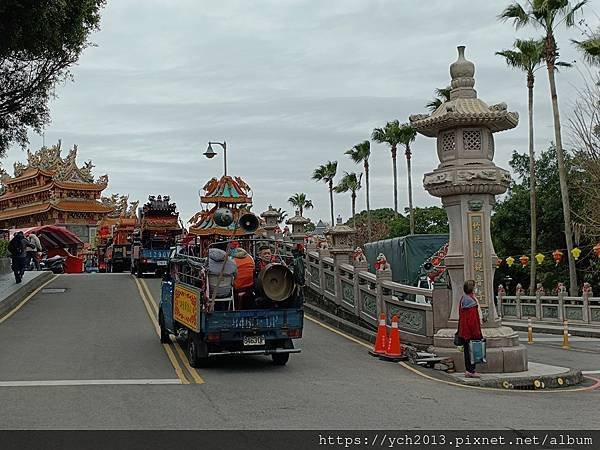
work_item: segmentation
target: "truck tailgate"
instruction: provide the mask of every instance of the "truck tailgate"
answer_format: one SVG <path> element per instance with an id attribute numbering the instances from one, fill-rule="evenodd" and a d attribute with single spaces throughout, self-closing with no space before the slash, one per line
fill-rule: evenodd
<path id="1" fill-rule="evenodd" d="M 303 309 L 278 309 L 276 310 L 254 310 L 214 312 L 202 315 L 201 330 L 207 333 L 213 332 L 232 331 L 246 331 L 271 330 L 293 328 L 302 328 L 303 324 Z"/>

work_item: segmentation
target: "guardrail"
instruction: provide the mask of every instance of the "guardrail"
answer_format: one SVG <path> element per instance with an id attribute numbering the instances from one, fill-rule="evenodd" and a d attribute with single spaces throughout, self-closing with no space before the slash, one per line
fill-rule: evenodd
<path id="1" fill-rule="evenodd" d="M 546 296 L 539 293 L 534 296 L 524 295 L 518 292 L 513 296 L 505 295 L 502 291 L 498 291 L 498 308 L 502 317 L 520 319 L 534 318 L 538 321 L 550 323 L 561 323 L 566 319 L 570 322 L 591 325 L 600 326 L 600 297 L 594 297 L 585 292 L 581 297 L 572 297 L 560 292 L 557 296 Z"/>
<path id="2" fill-rule="evenodd" d="M 392 282 L 390 271 L 379 271 L 375 274 L 368 271 L 366 263 L 341 263 L 336 265 L 333 258 L 326 252 L 306 251 L 306 285 L 312 292 L 371 326 L 376 327 L 379 315 L 384 312 L 390 324 L 392 315 L 397 315 L 404 341 L 429 345 L 433 343 L 434 326 L 433 328 L 432 290 Z M 286 255 L 293 245 L 289 242 L 286 246 Z"/>

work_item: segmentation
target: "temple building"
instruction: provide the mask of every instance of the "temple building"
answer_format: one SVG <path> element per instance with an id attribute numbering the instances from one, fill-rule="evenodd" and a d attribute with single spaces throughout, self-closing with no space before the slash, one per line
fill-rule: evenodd
<path id="1" fill-rule="evenodd" d="M 61 141 L 57 145 L 50 147 L 45 147 L 34 153 L 28 151 L 28 164 L 14 163 L 14 177 L 4 173 L 0 179 L 2 187 L 0 191 L 0 228 L 26 228 L 44 225 L 57 225 L 65 227 L 74 233 L 85 243 L 92 243 L 96 234 L 97 223 L 113 210 L 110 207 L 102 204 L 99 200 L 108 183 L 108 176 L 104 175 L 95 180 L 91 172 L 93 166 L 90 160 L 80 167 L 76 163 L 77 147 L 73 147 L 65 158 L 61 156 Z"/>

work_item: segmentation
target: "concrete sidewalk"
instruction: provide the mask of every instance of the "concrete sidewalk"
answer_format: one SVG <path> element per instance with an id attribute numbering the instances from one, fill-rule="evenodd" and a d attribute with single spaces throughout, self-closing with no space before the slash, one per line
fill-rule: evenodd
<path id="1" fill-rule="evenodd" d="M 0 274 L 0 319 L 8 312 L 28 295 L 44 283 L 52 278 L 53 273 L 49 271 L 26 271 L 21 284 L 16 284 L 13 273 L 8 273 Z"/>

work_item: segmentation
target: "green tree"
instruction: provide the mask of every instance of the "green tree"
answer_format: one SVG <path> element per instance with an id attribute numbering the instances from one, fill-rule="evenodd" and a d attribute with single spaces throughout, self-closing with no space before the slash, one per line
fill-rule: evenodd
<path id="1" fill-rule="evenodd" d="M 389 145 L 391 150 L 392 163 L 393 167 L 394 193 L 394 210 L 397 217 L 398 213 L 398 189 L 397 184 L 398 180 L 397 173 L 397 146 L 401 141 L 401 128 L 398 120 L 387 122 L 384 128 L 375 128 L 372 133 L 372 139 L 379 143 L 385 143 Z"/>
<path id="2" fill-rule="evenodd" d="M 357 191 L 361 189 L 362 174 L 358 175 L 358 177 L 356 173 L 352 173 L 344 172 L 344 175 L 337 185 L 334 189 L 336 193 L 344 193 L 350 191 L 351 195 L 351 202 L 352 214 L 353 226 L 356 230 L 356 205 Z"/>
<path id="3" fill-rule="evenodd" d="M 367 234 L 369 241 L 372 237 L 371 233 L 372 229 L 371 225 L 370 208 L 370 195 L 369 172 L 370 142 L 365 140 L 345 152 L 352 160 L 354 162 L 358 164 L 363 163 L 364 171 L 366 182 L 366 196 L 367 218 Z"/>
<path id="4" fill-rule="evenodd" d="M 412 182 L 411 161 L 412 155 L 410 145 L 415 139 L 417 134 L 416 130 L 408 124 L 403 124 L 400 129 L 400 142 L 405 148 L 405 155 L 407 163 L 409 210 L 409 217 L 411 234 L 415 234 L 415 224 L 413 210 L 412 187 Z"/>
<path id="5" fill-rule="evenodd" d="M 437 206 L 421 208 L 414 208 L 415 234 L 441 234 L 449 232 L 448 218 L 445 209 Z M 391 221 L 389 238 L 400 237 L 412 234 L 410 228 L 410 222 L 407 217 L 402 216 Z"/>
<path id="6" fill-rule="evenodd" d="M 512 20 L 515 28 L 519 29 L 529 24 L 542 30 L 544 34 L 544 58 L 548 73 L 554 122 L 555 141 L 557 156 L 565 230 L 566 242 L 568 251 L 570 290 L 571 295 L 576 295 L 577 289 L 577 276 L 574 258 L 571 253 L 573 246 L 573 241 L 566 167 L 562 141 L 561 127 L 555 78 L 556 65 L 558 53 L 558 49 L 555 37 L 555 30 L 563 23 L 567 28 L 574 26 L 576 15 L 587 2 L 587 0 L 583 0 L 573 5 L 569 0 L 527 0 L 527 11 L 517 2 L 511 4 L 498 16 L 502 21 Z"/>
<path id="7" fill-rule="evenodd" d="M 0 158 L 4 155 L 10 144 L 14 142 L 24 147 L 28 143 L 27 132 L 29 127 L 39 133 L 50 120 L 48 100 L 55 95 L 54 89 L 57 84 L 69 78 L 71 68 L 78 60 L 82 51 L 90 45 L 89 37 L 92 32 L 99 29 L 100 11 L 107 0 L 78 0 L 60 1 L 38 0 L 3 0 L 0 4 L 0 83 Z"/>
<path id="8" fill-rule="evenodd" d="M 309 209 L 313 208 L 313 204 L 311 200 L 307 199 L 306 194 L 304 193 L 296 193 L 288 199 L 288 202 L 295 208 L 299 209 L 300 216 L 303 216 L 304 209 Z"/>
<path id="9" fill-rule="evenodd" d="M 426 104 L 426 108 L 432 112 L 434 111 L 445 102 L 450 101 L 450 93 L 452 87 L 448 86 L 444 88 L 439 88 L 435 89 L 435 93 L 436 97 L 428 103 Z"/>
<path id="10" fill-rule="evenodd" d="M 330 202 L 331 220 L 332 226 L 335 226 L 334 214 L 333 191 L 333 181 L 336 175 L 337 171 L 337 161 L 329 161 L 325 164 L 320 166 L 314 170 L 312 177 L 315 181 L 321 181 L 327 184 L 328 186 L 330 198 Z"/>
<path id="11" fill-rule="evenodd" d="M 576 45 L 577 49 L 581 52 L 587 62 L 596 65 L 600 65 L 600 29 L 592 33 L 589 33 L 587 37 L 583 41 L 571 40 Z"/>
<path id="12" fill-rule="evenodd" d="M 534 144 L 534 123 L 533 118 L 534 106 L 533 108 L 534 98 L 533 93 L 535 78 L 534 72 L 539 68 L 544 58 L 544 42 L 540 40 L 521 40 L 517 39 L 514 44 L 514 50 L 505 50 L 495 53 L 505 58 L 507 64 L 511 67 L 524 71 L 526 75 L 526 79 L 528 94 L 529 155 L 530 203 L 530 208 L 531 234 L 530 239 L 531 243 L 530 264 L 530 281 L 529 294 L 533 295 L 535 290 L 536 270 L 536 263 L 535 256 L 537 252 L 536 246 L 537 236 L 536 211 L 535 163 Z"/>

